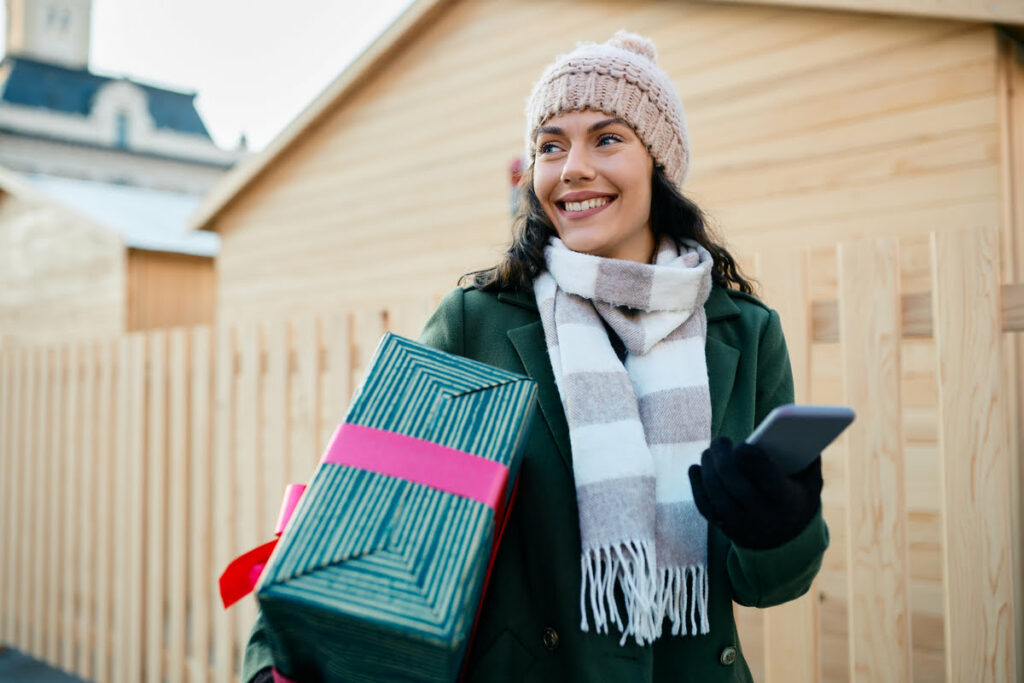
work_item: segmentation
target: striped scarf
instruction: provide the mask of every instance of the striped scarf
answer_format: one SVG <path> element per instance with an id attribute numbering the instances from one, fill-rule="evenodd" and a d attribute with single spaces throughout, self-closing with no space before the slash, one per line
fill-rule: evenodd
<path id="1" fill-rule="evenodd" d="M 612 623 L 622 632 L 621 645 L 632 635 L 641 646 L 659 638 L 664 618 L 671 620 L 672 635 L 708 633 L 707 525 L 694 503 L 687 473 L 689 466 L 698 462 L 710 439 L 711 411 L 705 352 L 707 322 L 703 305 L 710 293 L 712 258 L 707 249 L 689 241 L 681 252 L 670 239 L 660 243 L 654 264 L 603 258 L 569 250 L 555 237 L 545 250 L 546 268 L 535 280 L 535 292 L 552 367 L 569 426 L 582 546 L 581 630 L 589 631 L 588 609 L 597 633 L 608 633 Z M 608 328 L 625 344 L 625 360 L 621 360 L 609 340 Z M 620 589 L 626 614 L 620 616 L 615 587 Z"/>

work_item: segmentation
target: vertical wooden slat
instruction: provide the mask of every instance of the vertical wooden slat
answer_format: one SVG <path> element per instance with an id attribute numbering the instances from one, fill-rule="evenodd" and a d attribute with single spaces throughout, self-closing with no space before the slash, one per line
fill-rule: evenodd
<path id="1" fill-rule="evenodd" d="M 945 613 L 946 676 L 952 682 L 1008 681 L 1015 675 L 1012 590 L 1014 563 L 1010 533 L 1010 452 L 1005 428 L 1001 378 L 1002 338 L 1000 330 L 1000 276 L 996 233 L 991 230 L 937 232 L 932 235 L 933 267 L 933 326 L 938 355 L 940 480 L 943 488 L 942 518 Z"/>
<path id="2" fill-rule="evenodd" d="M 13 442 L 15 426 L 13 418 L 14 370 L 14 352 L 6 348 L 0 348 L 0 644 L 13 644 L 15 636 L 14 619 L 15 574 L 14 563 L 17 557 L 14 542 L 17 537 L 13 528 L 15 512 L 14 503 L 16 480 L 15 461 L 18 457 Z"/>
<path id="3" fill-rule="evenodd" d="M 810 313 L 805 252 L 779 249 L 762 252 L 759 261 L 759 274 L 765 303 L 778 312 L 782 324 L 792 368 L 796 403 L 806 402 L 810 394 Z M 770 683 L 812 683 L 820 679 L 820 651 L 817 583 L 798 599 L 764 611 L 765 682 Z"/>
<path id="4" fill-rule="evenodd" d="M 48 347 L 39 347 L 36 352 L 39 362 L 33 382 L 38 387 L 33 408 L 33 436 L 31 446 L 28 450 L 29 457 L 34 461 L 32 486 L 33 496 L 32 503 L 34 524 L 33 547 L 33 567 L 31 575 L 32 589 L 32 637 L 31 654 L 40 658 L 45 656 L 45 580 L 47 541 L 47 462 L 44 456 L 47 440 L 47 409 L 49 402 L 49 392 L 50 356 Z"/>
<path id="5" fill-rule="evenodd" d="M 261 464 L 264 488 L 260 494 L 266 503 L 263 509 L 265 517 L 262 521 L 263 538 L 270 539 L 279 509 L 278 504 L 288 480 L 288 376 L 289 364 L 288 325 L 281 320 L 261 327 L 266 359 L 266 374 L 264 390 L 262 394 L 263 406 Z"/>
<path id="6" fill-rule="evenodd" d="M 237 545 L 235 534 L 235 508 L 237 503 L 234 459 L 233 461 L 235 408 L 234 401 L 234 375 L 235 341 L 233 328 L 220 326 L 216 332 L 215 389 L 214 412 L 214 448 L 213 459 L 215 471 L 212 496 L 215 506 L 216 523 L 213 532 L 214 565 L 218 572 L 229 564 Z M 231 680 L 234 673 L 234 650 L 236 638 L 235 617 L 233 613 L 224 610 L 218 605 L 213 612 L 214 642 L 214 681 L 223 682 Z"/>
<path id="7" fill-rule="evenodd" d="M 310 478 L 326 442 L 318 442 L 317 435 L 318 422 L 317 415 L 318 391 L 317 361 L 318 347 L 316 321 L 307 315 L 295 319 L 291 326 L 291 338 L 292 356 L 295 360 L 295 367 L 290 379 L 289 461 L 288 472 L 289 482 L 307 482 Z"/>
<path id="8" fill-rule="evenodd" d="M 910 681 L 912 676 L 909 589 L 909 557 L 905 492 L 906 488 L 902 441 L 901 362 L 901 311 L 899 285 L 898 243 L 893 238 L 874 242 L 840 245 L 838 250 L 840 335 L 843 363 L 845 400 L 859 415 L 847 434 L 847 543 L 848 613 L 851 681 Z"/>
<path id="9" fill-rule="evenodd" d="M 66 432 L 65 425 L 65 401 L 61 390 L 66 366 L 62 347 L 56 345 L 52 351 L 53 364 L 48 389 L 50 396 L 47 419 L 49 429 L 47 448 L 44 456 L 48 461 L 49 468 L 47 489 L 49 494 L 47 527 L 48 559 L 46 568 L 47 626 L 46 658 L 50 663 L 59 664 L 61 655 L 60 638 L 62 632 L 61 615 L 62 602 L 60 568 L 64 566 L 63 549 L 63 518 L 67 501 L 63 495 L 64 465 L 63 448 Z"/>
<path id="10" fill-rule="evenodd" d="M 81 355 L 84 348 L 79 344 L 68 344 L 64 349 L 67 361 L 64 380 L 65 418 L 65 438 L 58 440 L 58 448 L 64 463 L 62 482 L 64 493 L 62 540 L 63 557 L 61 564 L 62 601 L 61 636 L 61 668 L 70 671 L 74 670 L 78 634 L 77 621 L 80 611 L 80 604 L 75 592 L 76 583 L 75 579 L 76 571 L 81 571 L 77 550 L 78 542 L 75 531 L 76 515 L 81 513 L 78 483 L 81 479 L 82 466 L 80 452 L 81 429 L 78 400 L 81 376 Z"/>
<path id="11" fill-rule="evenodd" d="M 167 509 L 166 410 L 166 367 L 167 337 L 165 332 L 159 331 L 149 334 L 149 390 L 147 452 L 146 516 L 147 526 L 146 548 L 147 552 L 145 650 L 145 680 L 149 683 L 160 683 L 163 679 L 165 616 L 165 598 L 167 586 L 166 544 L 167 540 Z"/>
<path id="12" fill-rule="evenodd" d="M 122 461 L 126 490 L 122 492 L 124 503 L 123 513 L 128 517 L 123 523 L 124 535 L 118 542 L 125 547 L 123 551 L 127 565 L 125 569 L 125 582 L 121 587 L 124 593 L 122 608 L 120 660 L 122 664 L 123 680 L 132 683 L 143 680 L 144 672 L 145 585 L 146 524 L 146 502 L 144 494 L 146 486 L 146 408 L 147 404 L 146 373 L 148 358 L 148 346 L 146 337 L 140 334 L 129 336 L 127 343 L 129 363 L 126 386 L 128 394 L 123 417 L 125 421 L 121 428 L 125 435 Z"/>
<path id="13" fill-rule="evenodd" d="M 238 485 L 238 504 L 240 513 L 236 518 L 235 555 L 255 547 L 266 541 L 272 531 L 263 526 L 263 494 L 260 446 L 257 427 L 260 423 L 260 341 L 257 327 L 253 323 L 238 327 L 240 373 L 236 381 L 236 404 L 237 408 L 235 462 Z M 248 633 L 258 614 L 254 598 L 248 597 L 232 608 L 237 620 L 236 643 L 240 652 L 247 638 Z"/>
<path id="14" fill-rule="evenodd" d="M 325 358 L 325 365 L 322 371 L 322 384 L 321 389 L 322 403 L 320 439 L 320 447 L 325 448 L 334 430 L 344 419 L 346 410 L 352 394 L 351 377 L 351 330 L 349 316 L 344 313 L 336 313 L 321 320 Z"/>
<path id="15" fill-rule="evenodd" d="M 124 372 L 124 363 L 118 353 L 120 346 L 115 342 L 101 344 L 99 358 L 97 428 L 98 433 L 96 467 L 98 475 L 96 495 L 98 520 L 96 542 L 96 650 L 93 676 L 96 681 L 111 681 L 111 651 L 113 624 L 113 594 L 115 585 L 112 578 L 115 562 L 113 547 L 115 537 L 115 483 L 117 479 L 116 442 L 115 425 L 116 405 L 119 400 L 118 376 Z"/>
<path id="16" fill-rule="evenodd" d="M 192 340 L 190 402 L 191 411 L 190 430 L 190 499 L 191 503 L 190 530 L 190 556 L 191 634 L 192 642 L 189 677 L 190 683 L 203 683 L 209 680 L 209 668 L 211 629 L 210 614 L 216 599 L 213 587 L 217 571 L 211 560 L 211 541 L 213 520 L 210 502 L 211 480 L 214 470 L 211 460 L 211 415 L 212 376 L 210 371 L 211 355 L 211 337 L 209 327 L 194 329 Z"/>
<path id="17" fill-rule="evenodd" d="M 89 343 L 83 350 L 82 362 L 83 366 L 82 385 L 79 393 L 81 438 L 79 454 L 82 466 L 79 484 L 79 504 L 76 533 L 79 537 L 77 582 L 80 599 L 80 616 L 78 636 L 79 647 L 76 660 L 75 669 L 82 678 L 94 679 L 93 654 L 95 648 L 94 631 L 96 616 L 95 575 L 95 557 L 94 547 L 98 537 L 99 523 L 97 515 L 98 500 L 96 495 L 98 454 L 96 447 L 98 417 L 96 386 L 97 367 L 99 362 L 98 346 Z"/>
<path id="18" fill-rule="evenodd" d="M 361 308 L 353 312 L 352 320 L 353 348 L 352 359 L 354 363 L 353 372 L 353 384 L 354 390 L 361 384 L 370 360 L 386 328 L 386 321 L 382 309 L 376 308 Z"/>
<path id="19" fill-rule="evenodd" d="M 14 644 L 22 650 L 27 650 L 29 646 L 29 620 L 28 615 L 29 597 L 29 541 L 31 534 L 29 524 L 31 509 L 29 504 L 31 491 L 30 485 L 32 465 L 28 449 L 29 445 L 32 405 L 32 371 L 33 357 L 29 349 L 22 348 L 18 355 L 18 388 L 15 393 L 15 405 L 14 418 L 16 431 L 14 438 L 17 472 L 15 498 L 18 514 L 14 521 L 13 538 L 15 542 L 15 551 L 13 562 L 16 569 L 15 581 L 16 629 Z"/>
<path id="20" fill-rule="evenodd" d="M 129 554 L 131 550 L 127 543 L 128 533 L 129 500 L 128 489 L 130 479 L 128 468 L 130 442 L 129 423 L 130 384 L 134 367 L 131 355 L 129 338 L 121 337 L 117 343 L 119 365 L 115 414 L 114 455 L 113 459 L 114 479 L 115 484 L 112 497 L 114 501 L 113 518 L 115 535 L 111 542 L 113 549 L 113 602 L 111 658 L 113 683 L 129 683 L 126 672 L 127 611 Z"/>
<path id="21" fill-rule="evenodd" d="M 188 574 L 186 536 L 188 525 L 188 464 L 186 446 L 188 428 L 186 399 L 188 386 L 187 363 L 188 348 L 184 330 L 179 328 L 170 332 L 169 392 L 168 447 L 169 469 L 169 537 L 164 558 L 169 571 L 168 614 L 167 680 L 174 681 L 185 681 L 185 618 Z"/>
<path id="22" fill-rule="evenodd" d="M 1024 283 L 1024 168 L 1024 65 L 1021 61 L 1019 43 L 1002 34 L 999 38 L 997 68 L 997 89 L 1000 142 L 999 154 L 1001 177 L 1001 246 L 1002 282 L 1007 283 Z M 1006 370 L 1003 375 L 1010 448 L 1011 511 L 1013 550 L 1016 566 L 1024 568 L 1024 428 L 1024 334 L 1004 335 Z M 1014 623 L 1016 660 L 1016 680 L 1024 682 L 1024 598 L 1016 599 Z M 1014 573 L 1013 595 L 1024 596 L 1024 571 L 1019 570 Z"/>

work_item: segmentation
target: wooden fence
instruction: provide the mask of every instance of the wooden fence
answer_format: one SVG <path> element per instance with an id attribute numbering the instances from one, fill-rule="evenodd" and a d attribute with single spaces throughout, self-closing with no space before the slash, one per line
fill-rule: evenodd
<path id="1" fill-rule="evenodd" d="M 215 577 L 233 556 L 268 539 L 284 482 L 307 480 L 384 328 L 415 337 L 434 301 L 221 329 L 204 327 L 134 335 L 111 341 L 0 349 L 0 641 L 92 681 L 234 681 L 255 607 L 251 600 L 225 613 L 216 599 Z M 1018 435 L 1010 418 L 1004 332 L 1024 330 L 1024 287 L 1000 282 L 995 231 L 933 235 L 931 293 L 900 293 L 899 248 L 895 240 L 844 245 L 837 249 L 838 300 L 811 301 L 805 254 L 784 252 L 759 254 L 756 271 L 785 323 L 800 400 L 847 402 L 860 414 L 848 437 L 825 454 L 825 510 L 834 540 L 821 575 L 809 596 L 771 611 L 738 610 L 747 655 L 758 681 L 1011 681 L 1021 654 L 1019 619 L 1012 600 L 1020 570 Z M 938 412 L 929 419 L 908 418 L 904 388 L 918 381 L 903 365 L 908 339 L 925 339 L 933 350 L 912 354 L 914 367 L 931 364 L 923 390 L 934 395 Z M 917 480 L 906 432 L 934 434 L 939 478 Z M 938 510 L 937 550 L 921 546 L 915 507 L 907 502 L 923 488 Z M 940 573 L 941 592 L 916 591 L 915 556 Z M 938 650 L 941 671 L 928 666 Z"/>

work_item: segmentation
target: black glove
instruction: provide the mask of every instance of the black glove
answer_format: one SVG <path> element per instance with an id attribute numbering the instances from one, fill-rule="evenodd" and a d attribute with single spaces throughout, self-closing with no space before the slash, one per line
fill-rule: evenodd
<path id="1" fill-rule="evenodd" d="M 692 465 L 688 472 L 696 506 L 705 518 L 720 529 L 737 545 L 750 549 L 767 549 L 777 547 L 797 536 L 816 514 L 821 504 L 820 494 L 823 486 L 820 455 L 806 469 L 788 476 L 775 464 L 761 448 L 744 443 L 734 447 L 728 437 L 717 437 L 702 454 L 701 465 Z"/>

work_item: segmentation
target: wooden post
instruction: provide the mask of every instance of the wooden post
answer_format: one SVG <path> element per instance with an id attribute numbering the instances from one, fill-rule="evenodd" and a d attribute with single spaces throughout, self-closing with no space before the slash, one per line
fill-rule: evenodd
<path id="1" fill-rule="evenodd" d="M 190 426 L 190 537 L 190 595 L 192 613 L 191 632 L 191 666 L 188 680 L 193 683 L 200 683 L 211 680 L 209 669 L 211 626 L 210 612 L 217 609 L 217 598 L 214 588 L 218 574 L 211 557 L 213 523 L 210 481 L 213 475 L 211 452 L 211 416 L 212 376 L 210 371 L 211 353 L 211 337 L 209 327 L 194 329 L 192 342 L 190 398 L 191 415 Z"/>
<path id="2" fill-rule="evenodd" d="M 164 632 L 164 609 L 167 584 L 167 472 L 166 449 L 167 432 L 166 421 L 166 367 L 167 337 L 164 331 L 156 331 L 149 335 L 149 362 L 150 366 L 148 443 L 146 456 L 148 481 L 146 486 L 147 554 L 145 648 L 145 683 L 159 683 L 163 680 Z"/>
<path id="3" fill-rule="evenodd" d="M 260 423 L 261 345 L 257 327 L 253 322 L 236 327 L 238 338 L 239 375 L 236 379 L 235 449 L 232 454 L 235 463 L 237 482 L 237 504 L 241 513 L 235 517 L 236 531 L 232 549 L 232 557 L 268 541 L 273 532 L 263 525 L 263 493 L 259 431 L 257 427 Z M 249 631 L 257 616 L 257 611 L 254 599 L 250 597 L 231 608 L 236 620 L 236 644 L 240 650 L 244 647 Z"/>
<path id="4" fill-rule="evenodd" d="M 306 483 L 309 479 L 325 444 L 318 439 L 319 376 L 317 321 L 310 316 L 304 315 L 292 321 L 290 355 L 296 360 L 290 377 L 289 410 L 290 414 L 288 478 L 290 482 Z"/>
<path id="5" fill-rule="evenodd" d="M 214 489 L 212 496 L 214 503 L 213 555 L 217 576 L 233 558 L 232 553 L 236 547 L 235 532 L 236 483 L 233 455 L 234 425 L 234 376 L 235 342 L 233 329 L 221 325 L 216 331 L 215 389 L 213 426 L 214 432 L 214 448 L 213 459 L 215 475 L 213 479 Z M 214 643 L 214 681 L 231 681 L 234 675 L 234 649 L 236 641 L 235 615 L 221 607 L 218 598 L 213 613 Z"/>
<path id="6" fill-rule="evenodd" d="M 111 649 L 113 625 L 112 595 L 115 589 L 112 579 L 114 569 L 113 544 L 116 537 L 114 517 L 115 513 L 114 496 L 116 476 L 116 468 L 114 428 L 114 404 L 118 397 L 117 376 L 124 371 L 125 364 L 117 353 L 118 345 L 113 341 L 100 346 L 97 411 L 97 460 L 98 484 L 96 494 L 98 506 L 98 526 L 96 540 L 97 563 L 96 568 L 96 649 L 94 671 L 95 681 L 111 681 Z"/>
<path id="7" fill-rule="evenodd" d="M 843 363 L 845 400 L 859 415 L 846 436 L 847 463 L 848 613 L 851 681 L 910 683 L 912 668 L 911 613 L 909 601 L 909 555 L 902 432 L 901 373 L 901 316 L 898 245 L 894 238 L 872 242 L 838 246 L 840 334 Z"/>
<path id="8" fill-rule="evenodd" d="M 0 346 L 0 648 L 14 643 L 14 603 L 15 589 L 13 568 L 17 557 L 13 544 L 17 536 L 13 528 L 16 511 L 14 498 L 17 484 L 15 477 L 15 462 L 19 457 L 13 445 L 14 427 L 13 417 L 14 355 L 10 350 Z"/>
<path id="9" fill-rule="evenodd" d="M 798 403 L 806 402 L 810 394 L 810 315 L 808 298 L 806 252 L 776 249 L 762 252 L 759 261 L 759 277 L 764 289 L 764 302 L 778 312 L 783 328 L 793 371 L 795 399 Z M 821 678 L 817 581 L 804 596 L 785 604 L 765 610 L 764 628 L 765 678 L 766 683 L 814 683 Z"/>
<path id="10" fill-rule="evenodd" d="M 170 330 L 169 343 L 168 440 L 167 444 L 168 476 L 165 486 L 169 489 L 168 512 L 168 540 L 163 561 L 167 564 L 168 578 L 167 600 L 168 604 L 166 663 L 167 681 L 185 681 L 186 637 L 186 622 L 188 559 L 187 533 L 189 518 L 189 471 L 187 453 L 188 414 L 187 407 L 188 385 L 188 340 L 184 329 Z"/>
<path id="11" fill-rule="evenodd" d="M 138 334 L 127 337 L 126 344 L 128 365 L 122 385 L 127 389 L 125 409 L 121 414 L 120 431 L 124 437 L 120 461 L 123 472 L 124 489 L 118 492 L 123 504 L 118 513 L 123 517 L 123 535 L 115 541 L 119 551 L 120 562 L 125 563 L 125 582 L 118 586 L 119 593 L 124 593 L 118 658 L 125 683 L 134 683 L 143 679 L 145 597 L 144 592 L 145 560 L 145 500 L 144 493 L 146 485 L 145 426 L 147 347 L 145 335 Z"/>
<path id="12" fill-rule="evenodd" d="M 94 662 L 93 655 L 96 646 L 94 632 L 96 622 L 95 567 L 96 557 L 95 546 L 99 538 L 98 500 L 97 493 L 99 471 L 98 464 L 100 459 L 96 446 L 97 433 L 103 427 L 99 424 L 97 405 L 98 344 L 88 344 L 82 356 L 83 369 L 82 387 L 79 393 L 81 422 L 81 443 L 78 455 L 81 459 L 82 469 L 79 485 L 80 508 L 77 512 L 77 534 L 80 540 L 77 564 L 81 570 L 77 573 L 80 598 L 79 645 L 74 671 L 87 680 L 94 678 Z"/>
<path id="13" fill-rule="evenodd" d="M 1012 586 L 1015 559 L 1010 534 L 1010 456 L 1002 394 L 1002 352 L 1000 278 L 996 233 L 990 229 L 932 234 L 934 333 L 938 354 L 940 479 L 943 490 L 943 552 L 945 588 L 946 681 L 967 683 L 1009 681 L 1015 676 Z"/>

